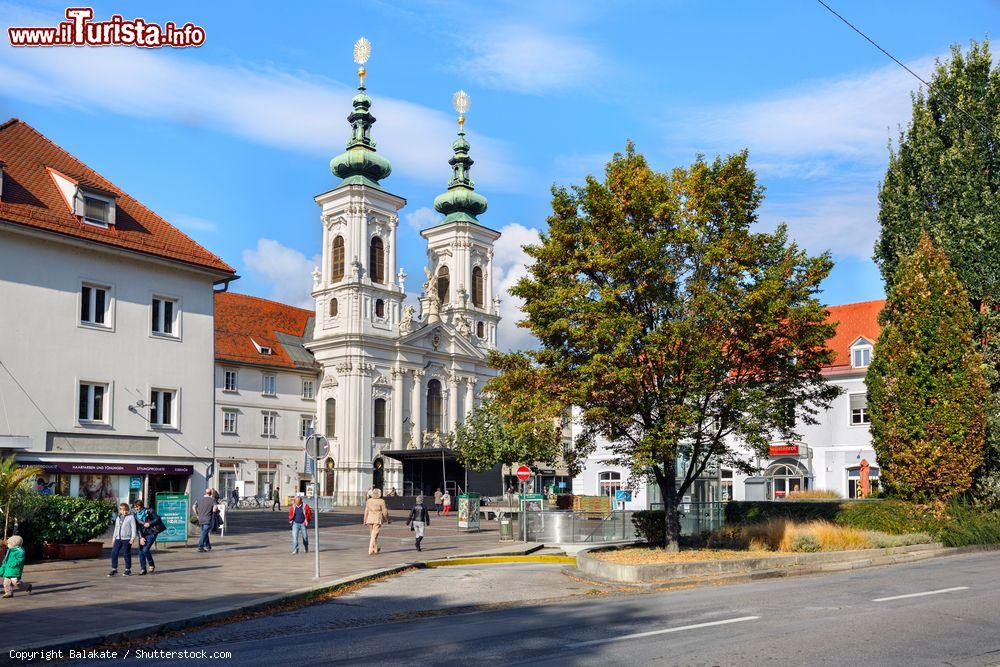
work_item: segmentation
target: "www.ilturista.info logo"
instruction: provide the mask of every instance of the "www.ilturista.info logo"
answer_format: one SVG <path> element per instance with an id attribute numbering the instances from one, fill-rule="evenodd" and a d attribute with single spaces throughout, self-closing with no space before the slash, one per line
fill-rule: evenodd
<path id="1" fill-rule="evenodd" d="M 114 15 L 107 21 L 92 21 L 94 13 L 91 7 L 73 7 L 65 9 L 66 20 L 53 27 L 8 27 L 8 34 L 11 45 L 17 47 L 92 46 L 133 46 L 145 48 L 157 48 L 166 47 L 181 48 L 201 46 L 205 41 L 205 29 L 189 22 L 179 27 L 173 22 L 167 22 L 163 25 L 148 22 L 141 18 L 126 20 L 120 15 Z"/>

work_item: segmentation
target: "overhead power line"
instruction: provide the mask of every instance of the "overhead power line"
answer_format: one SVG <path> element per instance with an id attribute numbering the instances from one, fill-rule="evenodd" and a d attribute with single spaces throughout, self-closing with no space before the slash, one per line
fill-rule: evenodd
<path id="1" fill-rule="evenodd" d="M 929 91 L 931 84 L 881 46 L 856 26 L 835 10 L 824 0 L 816 0 L 821 5 L 837 18 L 872 45 L 924 85 Z M 995 139 L 1000 139 L 990 127 L 964 110 L 945 92 L 939 89 L 940 94 L 954 109 L 979 126 Z"/>

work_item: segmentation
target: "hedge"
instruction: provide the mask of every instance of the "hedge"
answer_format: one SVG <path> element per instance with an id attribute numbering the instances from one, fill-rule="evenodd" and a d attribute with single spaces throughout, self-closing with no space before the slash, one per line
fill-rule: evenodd
<path id="1" fill-rule="evenodd" d="M 111 525 L 117 504 L 111 500 L 97 500 L 53 495 L 44 497 L 44 501 L 28 522 L 24 522 L 19 528 L 19 533 L 27 543 L 38 544 L 45 542 L 68 544 L 81 544 L 100 536 Z"/>
<path id="2" fill-rule="evenodd" d="M 763 523 L 773 519 L 786 519 L 798 522 L 824 520 L 839 525 L 894 534 L 925 532 L 936 536 L 942 529 L 945 521 L 914 505 L 900 500 L 883 500 L 827 501 L 732 501 L 726 504 L 724 521 L 728 524 L 744 524 Z"/>

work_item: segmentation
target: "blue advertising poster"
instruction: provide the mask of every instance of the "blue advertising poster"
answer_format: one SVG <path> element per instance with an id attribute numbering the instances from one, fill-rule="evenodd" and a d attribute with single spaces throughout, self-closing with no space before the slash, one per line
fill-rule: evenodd
<path id="1" fill-rule="evenodd" d="M 622 502 L 630 502 L 632 499 L 632 495 L 631 491 L 619 489 L 615 493 L 615 500 Z"/>
<path id="2" fill-rule="evenodd" d="M 312 475 L 316 475 L 316 459 L 312 457 L 307 453 L 305 453 L 304 468 L 303 470 L 304 474 Z"/>
<path id="3" fill-rule="evenodd" d="M 186 542 L 188 530 L 189 496 L 185 494 L 167 493 L 158 493 L 156 497 L 156 512 L 160 515 L 167 529 L 159 535 L 157 539 L 160 543 L 169 542 Z"/>

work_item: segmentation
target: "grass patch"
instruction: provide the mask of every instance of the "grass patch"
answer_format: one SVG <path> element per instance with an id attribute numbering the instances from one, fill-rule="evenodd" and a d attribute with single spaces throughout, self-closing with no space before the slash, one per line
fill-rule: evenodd
<path id="1" fill-rule="evenodd" d="M 807 490 L 793 491 L 789 494 L 789 498 L 793 500 L 818 499 L 830 500 L 842 499 L 841 495 L 835 491 L 831 490 L 817 489 L 811 489 Z"/>

